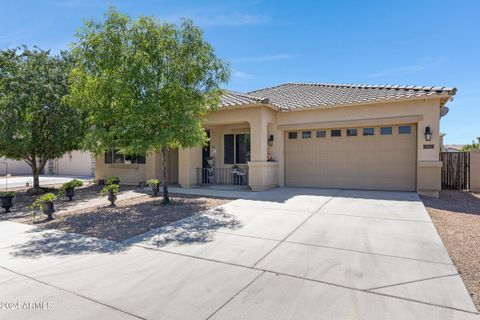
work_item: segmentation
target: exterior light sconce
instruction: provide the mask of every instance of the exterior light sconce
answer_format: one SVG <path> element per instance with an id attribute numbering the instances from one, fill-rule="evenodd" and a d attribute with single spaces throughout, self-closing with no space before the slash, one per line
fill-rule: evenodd
<path id="1" fill-rule="evenodd" d="M 268 144 L 270 147 L 273 146 L 274 137 L 273 135 L 269 135 L 268 140 Z"/>
<path id="2" fill-rule="evenodd" d="M 432 137 L 432 133 L 430 128 L 428 125 L 425 129 L 425 134 L 424 132 L 425 140 L 427 141 L 431 141 Z"/>

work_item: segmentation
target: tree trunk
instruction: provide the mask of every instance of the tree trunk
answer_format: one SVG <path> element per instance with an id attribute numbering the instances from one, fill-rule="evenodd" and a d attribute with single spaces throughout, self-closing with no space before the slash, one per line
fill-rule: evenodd
<path id="1" fill-rule="evenodd" d="M 163 178 L 163 204 L 168 204 L 170 201 L 168 193 L 168 178 L 167 163 L 166 158 L 167 154 L 167 150 L 166 148 L 162 148 L 161 153 L 162 151 L 162 158 Z"/>
<path id="2" fill-rule="evenodd" d="M 39 179 L 39 172 L 40 172 L 37 168 L 37 164 L 35 156 L 32 156 L 31 162 L 31 166 L 33 179 L 33 184 L 32 188 L 34 189 L 38 189 L 40 188 Z"/>

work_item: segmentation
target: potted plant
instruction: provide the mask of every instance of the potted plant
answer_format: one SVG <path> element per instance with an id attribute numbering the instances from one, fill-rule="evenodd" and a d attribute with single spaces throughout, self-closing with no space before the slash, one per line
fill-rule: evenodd
<path id="1" fill-rule="evenodd" d="M 153 197 L 154 196 L 158 196 L 160 181 L 157 179 L 150 179 L 146 181 L 146 184 L 151 186 L 152 188 Z"/>
<path id="2" fill-rule="evenodd" d="M 104 187 L 101 192 L 103 195 L 107 195 L 108 193 L 108 199 L 111 203 L 112 206 L 114 206 L 116 201 L 118 192 L 119 192 L 119 188 L 117 184 L 109 184 Z"/>
<path id="3" fill-rule="evenodd" d="M 75 194 L 75 188 L 83 186 L 83 182 L 79 180 L 75 179 L 72 180 L 63 184 L 61 190 L 63 191 L 64 189 L 66 197 L 68 197 L 69 200 L 67 201 L 71 201 Z"/>
<path id="4" fill-rule="evenodd" d="M 208 164 L 211 168 L 213 166 L 214 158 L 211 156 L 210 156 L 206 158 Z"/>
<path id="5" fill-rule="evenodd" d="M 109 185 L 113 184 L 118 185 L 119 185 L 119 184 L 121 180 L 120 178 L 116 176 L 113 176 L 108 179 L 107 178 L 106 184 Z"/>
<path id="6" fill-rule="evenodd" d="M 3 192 L 5 193 L 0 193 L 1 203 L 1 207 L 5 209 L 4 213 L 6 213 L 10 212 L 10 209 L 13 205 L 13 198 L 15 195 L 15 193 L 13 192 Z"/>
<path id="7" fill-rule="evenodd" d="M 32 205 L 32 209 L 36 207 L 40 208 L 43 213 L 47 215 L 47 221 L 53 220 L 54 205 L 53 201 L 57 199 L 56 195 L 52 193 L 45 193 L 35 200 L 35 201 Z"/>

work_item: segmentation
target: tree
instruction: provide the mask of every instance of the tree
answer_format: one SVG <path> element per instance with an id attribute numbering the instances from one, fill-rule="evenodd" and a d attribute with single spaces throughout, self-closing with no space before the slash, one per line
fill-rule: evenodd
<path id="1" fill-rule="evenodd" d="M 35 47 L 32 51 L 23 45 L 21 48 L 0 50 L 0 156 L 19 160 L 23 160 L 31 166 L 33 178 L 33 188 L 39 188 L 39 175 L 42 171 L 47 161 L 79 148 L 84 135 L 84 120 L 83 113 L 62 101 L 68 90 L 68 77 L 73 65 L 72 57 L 66 52 L 62 52 L 58 55 L 52 56 L 49 51 L 45 51 Z"/>
<path id="2" fill-rule="evenodd" d="M 220 85 L 227 82 L 230 74 L 227 63 L 216 57 L 213 47 L 203 39 L 201 30 L 188 20 L 184 20 L 178 25 L 160 22 L 152 17 L 143 17 L 133 20 L 111 8 L 107 13 L 103 22 L 88 21 L 77 35 L 78 41 L 73 44 L 73 52 L 78 62 L 72 73 L 72 91 L 69 99 L 89 111 L 90 129 L 87 134 L 87 142 L 91 151 L 98 154 L 106 150 L 115 149 L 122 153 L 131 155 L 161 152 L 163 157 L 163 193 L 164 203 L 169 203 L 168 188 L 168 173 L 166 161 L 167 150 L 199 146 L 205 143 L 207 138 L 202 123 L 207 112 L 218 105 L 222 92 Z"/>
<path id="3" fill-rule="evenodd" d="M 468 144 L 463 146 L 462 151 L 471 151 L 473 149 L 480 148 L 480 140 L 477 144 L 473 139 L 471 144 Z"/>

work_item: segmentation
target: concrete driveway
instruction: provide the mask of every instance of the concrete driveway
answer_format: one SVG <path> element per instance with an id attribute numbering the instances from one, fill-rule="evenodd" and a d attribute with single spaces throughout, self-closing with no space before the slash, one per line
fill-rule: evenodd
<path id="1" fill-rule="evenodd" d="M 0 301 L 21 302 L 27 301 L 44 302 L 48 306 L 39 310 L 0 310 L 0 319 L 20 319 L 35 315 L 45 319 L 81 319 L 93 317 L 101 319 L 319 319 L 403 319 L 479 319 L 477 312 L 422 203 L 415 193 L 316 189 L 285 188 L 252 194 L 209 211 L 128 240 L 122 244 L 54 231 L 38 231 L 26 226 L 9 222 L 0 222 Z"/>

